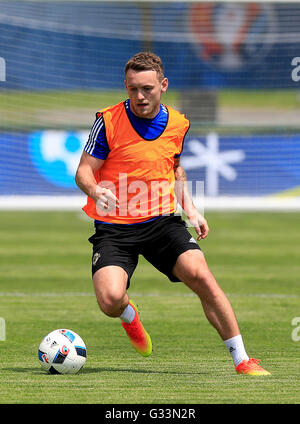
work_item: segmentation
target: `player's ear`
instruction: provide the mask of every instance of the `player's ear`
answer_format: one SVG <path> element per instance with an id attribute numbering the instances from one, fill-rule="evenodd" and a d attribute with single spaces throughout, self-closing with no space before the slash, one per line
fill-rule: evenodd
<path id="1" fill-rule="evenodd" d="M 167 91 L 168 87 L 168 80 L 167 78 L 163 78 L 162 82 L 161 83 L 161 89 L 162 93 L 165 93 Z"/>

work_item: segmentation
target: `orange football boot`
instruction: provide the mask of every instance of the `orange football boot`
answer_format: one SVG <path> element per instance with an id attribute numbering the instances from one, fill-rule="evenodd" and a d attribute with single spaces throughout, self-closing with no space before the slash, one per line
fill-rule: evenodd
<path id="1" fill-rule="evenodd" d="M 258 364 L 260 361 L 259 359 L 251 358 L 248 360 L 243 360 L 239 365 L 235 367 L 237 373 L 239 374 L 243 374 L 259 376 L 262 375 L 271 375 L 271 373 L 265 370 Z"/>
<path id="2" fill-rule="evenodd" d="M 127 334 L 133 346 L 139 354 L 145 357 L 149 356 L 152 352 L 152 344 L 151 339 L 149 335 L 144 328 L 139 318 L 138 309 L 136 305 L 131 301 L 129 303 L 135 311 L 135 317 L 131 323 L 121 322 L 121 323 Z"/>

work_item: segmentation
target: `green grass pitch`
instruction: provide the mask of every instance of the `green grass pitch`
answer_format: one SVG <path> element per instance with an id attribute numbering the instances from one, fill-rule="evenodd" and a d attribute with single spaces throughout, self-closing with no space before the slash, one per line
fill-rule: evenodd
<path id="1" fill-rule="evenodd" d="M 150 358 L 141 358 L 132 348 L 118 319 L 110 319 L 99 311 L 93 291 L 90 273 L 91 249 L 87 239 L 92 233 L 94 225 L 79 212 L 0 212 L 0 219 L 0 315 L 6 322 L 6 341 L 0 341 L 0 403 L 20 404 L 62 404 L 66 403 L 89 404 L 153 404 L 199 404 L 230 403 L 238 404 L 287 403 L 294 404 L 299 402 L 299 342 L 292 340 L 292 319 L 300 315 L 299 303 L 300 291 L 300 216 L 296 213 L 206 213 L 211 230 L 207 239 L 200 243 L 211 269 L 233 305 L 239 322 L 248 354 L 263 360 L 261 364 L 273 374 L 267 377 L 253 377 L 237 375 L 230 357 L 221 339 L 206 320 L 198 298 L 180 283 L 171 283 L 142 258 L 134 275 L 129 293 L 140 308 L 143 323 L 152 336 L 154 350 Z M 87 346 L 87 363 L 78 375 L 47 375 L 41 369 L 37 354 L 38 346 L 44 335 L 57 328 L 69 328 L 81 335 Z"/>
<path id="2" fill-rule="evenodd" d="M 42 92 L 4 90 L 0 91 L 0 129 L 28 130 L 49 128 L 58 129 L 89 129 L 93 122 L 95 112 L 100 109 L 124 100 L 127 96 L 125 89 L 109 91 L 48 91 Z M 300 108 L 299 94 L 297 90 L 223 90 L 217 91 L 217 104 L 219 108 L 254 108 L 262 111 L 271 107 L 286 111 L 294 111 Z M 180 110 L 182 92 L 170 89 L 162 97 L 162 102 Z M 191 130 L 198 134 L 202 127 L 193 123 Z M 239 133 L 246 129 L 238 128 Z M 228 128 L 222 128 L 222 131 L 228 130 Z M 235 128 L 229 128 L 231 132 Z M 274 128 L 270 131 L 274 132 Z"/>

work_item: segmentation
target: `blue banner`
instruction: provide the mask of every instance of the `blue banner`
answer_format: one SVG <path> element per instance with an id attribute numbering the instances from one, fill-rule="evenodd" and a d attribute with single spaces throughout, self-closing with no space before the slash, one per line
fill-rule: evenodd
<path id="1" fill-rule="evenodd" d="M 27 90 L 106 89 L 123 89 L 123 71 L 125 63 L 134 54 L 149 47 L 162 58 L 173 89 L 202 88 L 282 88 L 295 87 L 295 82 L 291 77 L 293 58 L 299 56 L 300 46 L 300 5 L 287 2 L 277 3 L 234 3 L 227 2 L 217 3 L 144 3 L 139 6 L 137 1 L 133 3 L 87 2 L 56 2 L 46 1 L 42 3 L 30 2 L 2 1 L 1 5 L 0 24 L 0 55 L 5 61 L 7 66 L 5 89 Z"/>
<path id="2" fill-rule="evenodd" d="M 181 162 L 186 171 L 188 180 L 193 184 L 197 181 L 204 181 L 205 196 L 260 196 L 271 195 L 300 186 L 300 134 L 288 135 L 249 135 L 233 136 L 211 133 L 206 136 L 187 136 L 181 158 Z M 88 137 L 88 131 L 71 132 L 50 130 L 41 132 L 0 133 L 0 195 L 72 195 L 81 193 L 75 184 L 74 177 L 82 151 Z"/>

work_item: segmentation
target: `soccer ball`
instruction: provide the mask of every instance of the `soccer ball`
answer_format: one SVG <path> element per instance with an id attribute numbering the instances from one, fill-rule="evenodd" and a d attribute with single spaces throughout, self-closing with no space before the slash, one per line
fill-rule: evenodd
<path id="1" fill-rule="evenodd" d="M 87 353 L 85 344 L 80 336 L 73 331 L 66 329 L 58 329 L 51 332 L 43 338 L 38 350 L 38 357 L 41 365 L 44 370 L 51 374 L 75 374 L 82 368 L 86 361 L 86 353 Z"/>

